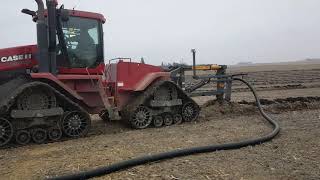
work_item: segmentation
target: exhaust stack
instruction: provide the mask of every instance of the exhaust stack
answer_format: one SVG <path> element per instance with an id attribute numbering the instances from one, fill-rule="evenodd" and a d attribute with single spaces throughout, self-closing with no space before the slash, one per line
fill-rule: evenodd
<path id="1" fill-rule="evenodd" d="M 39 54 L 38 52 L 39 64 L 39 72 L 57 74 L 56 55 L 56 11 L 57 1 L 55 0 L 46 0 L 47 10 L 47 20 L 46 22 L 45 13 L 45 9 L 44 4 L 42 0 L 35 0 L 38 6 L 37 17 L 37 43 Z"/>
<path id="2" fill-rule="evenodd" d="M 50 72 L 49 66 L 48 46 L 48 36 L 47 25 L 45 21 L 45 17 L 44 12 L 45 14 L 44 4 L 42 0 L 35 0 L 38 6 L 37 17 L 37 22 L 36 20 L 37 26 L 37 40 L 39 64 L 39 72 Z"/>
<path id="3" fill-rule="evenodd" d="M 56 39 L 57 17 L 56 8 L 57 4 L 56 0 L 47 0 L 48 18 L 48 52 L 49 62 L 47 63 L 49 67 L 50 72 L 55 75 L 57 74 L 56 56 L 56 52 L 57 46 Z"/>

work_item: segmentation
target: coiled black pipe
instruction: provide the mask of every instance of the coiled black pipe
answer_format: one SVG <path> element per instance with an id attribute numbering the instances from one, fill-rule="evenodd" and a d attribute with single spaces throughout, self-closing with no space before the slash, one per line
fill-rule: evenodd
<path id="1" fill-rule="evenodd" d="M 233 78 L 233 80 L 242 82 L 247 85 L 252 92 L 254 96 L 259 110 L 261 114 L 274 128 L 272 132 L 262 137 L 257 138 L 243 141 L 239 142 L 216 145 L 203 146 L 171 151 L 152 155 L 148 155 L 124 161 L 107 166 L 98 168 L 93 170 L 86 171 L 75 174 L 57 177 L 50 178 L 53 180 L 68 180 L 87 179 L 91 178 L 105 175 L 132 167 L 149 163 L 162 160 L 191 155 L 201 153 L 205 153 L 223 150 L 228 150 L 237 149 L 248 146 L 251 146 L 263 143 L 272 139 L 280 132 L 280 128 L 279 124 L 268 116 L 263 110 L 261 106 L 260 101 L 254 88 L 246 81 L 242 79 L 238 78 Z"/>

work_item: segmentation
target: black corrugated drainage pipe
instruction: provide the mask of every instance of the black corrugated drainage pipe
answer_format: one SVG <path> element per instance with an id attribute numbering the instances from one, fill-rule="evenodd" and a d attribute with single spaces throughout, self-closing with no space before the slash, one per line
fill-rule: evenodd
<path id="1" fill-rule="evenodd" d="M 203 153 L 213 152 L 223 150 L 230 150 L 242 148 L 247 146 L 251 146 L 260 144 L 268 141 L 274 138 L 280 131 L 280 127 L 278 123 L 267 115 L 263 110 L 261 106 L 260 101 L 254 88 L 246 81 L 242 79 L 238 78 L 233 78 L 233 80 L 242 82 L 248 86 L 254 95 L 257 105 L 261 115 L 273 126 L 273 131 L 268 134 L 264 136 L 253 139 L 246 140 L 239 142 L 230 143 L 217 145 L 212 145 L 197 147 L 175 150 L 166 152 L 152 155 L 147 155 L 120 162 L 107 166 L 70 175 L 49 178 L 55 180 L 67 180 L 86 179 L 106 175 L 117 171 L 124 170 L 128 168 L 153 162 L 185 156 L 196 154 Z"/>

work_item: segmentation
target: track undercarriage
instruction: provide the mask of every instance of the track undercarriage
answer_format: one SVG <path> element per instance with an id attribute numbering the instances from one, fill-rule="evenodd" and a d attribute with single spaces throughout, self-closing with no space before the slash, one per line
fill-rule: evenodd
<path id="1" fill-rule="evenodd" d="M 0 147 L 4 146 L 11 141 L 15 141 L 18 145 L 24 145 L 29 144 L 32 140 L 34 143 L 41 144 L 47 142 L 54 142 L 66 137 L 71 138 L 81 137 L 87 134 L 90 127 L 91 122 L 89 114 L 77 104 L 48 84 L 42 82 L 29 80 L 28 78 L 20 77 L 1 85 L 1 94 L 7 96 L 2 96 L 1 102 L 0 125 Z"/>
<path id="2" fill-rule="evenodd" d="M 175 124 L 179 124 L 183 122 L 188 122 L 195 121 L 199 114 L 200 109 L 198 105 L 180 89 L 177 85 L 170 81 L 160 81 L 153 84 L 142 93 L 138 94 L 134 101 L 127 105 L 121 113 L 122 115 L 133 128 L 139 129 L 143 129 L 148 127 L 152 125 L 155 127 L 169 126 Z"/>
<path id="3" fill-rule="evenodd" d="M 69 138 L 76 138 L 85 136 L 89 131 L 91 123 L 90 115 L 74 100 L 72 100 L 66 95 L 49 84 L 38 81 L 34 81 L 25 77 L 20 77 L 3 84 L 0 89 L 1 93 L 7 95 L 2 97 L 0 103 L 0 148 L 6 145 L 10 142 L 14 142 L 19 145 L 25 145 L 32 142 L 38 144 L 49 142 L 54 142 Z M 144 92 L 137 92 L 136 97 L 120 112 L 122 119 L 129 123 L 134 129 L 143 129 L 152 126 L 158 128 L 175 124 L 180 124 L 183 122 L 188 122 L 195 121 L 199 114 L 200 109 L 198 105 L 180 89 L 177 85 L 170 81 L 158 81 L 149 86 Z M 102 120 L 106 114 L 102 112 Z"/>

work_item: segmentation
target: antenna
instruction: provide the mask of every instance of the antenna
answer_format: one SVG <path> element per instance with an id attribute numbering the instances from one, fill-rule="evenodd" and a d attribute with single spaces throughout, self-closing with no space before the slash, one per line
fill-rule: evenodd
<path id="1" fill-rule="evenodd" d="M 81 1 L 82 0 L 78 0 L 74 7 L 73 6 L 73 10 L 75 10 L 75 8 L 79 6 Z"/>

